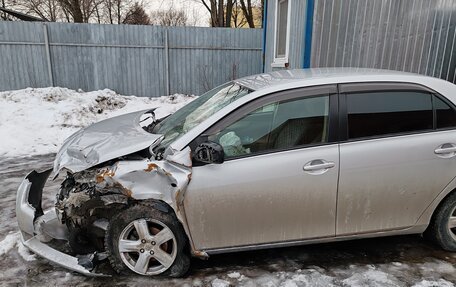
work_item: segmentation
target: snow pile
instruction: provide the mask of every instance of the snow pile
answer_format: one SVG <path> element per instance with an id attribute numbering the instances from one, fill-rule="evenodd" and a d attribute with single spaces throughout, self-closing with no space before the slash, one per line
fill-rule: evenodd
<path id="1" fill-rule="evenodd" d="M 389 286 L 393 287 L 395 286 L 399 286 L 399 282 L 397 282 L 396 278 L 389 275 L 384 272 L 377 270 L 371 269 L 361 273 L 355 273 L 350 277 L 342 281 L 345 285 L 352 286 L 376 286 L 380 287 L 385 286 Z"/>
<path id="2" fill-rule="evenodd" d="M 413 287 L 454 287 L 454 284 L 444 279 L 439 279 L 438 281 L 434 281 L 424 280 L 412 286 Z"/>
<path id="3" fill-rule="evenodd" d="M 307 286 L 324 287 L 331 287 L 336 286 L 333 284 L 334 278 L 323 274 L 315 270 L 309 270 L 308 274 L 296 274 L 291 276 L 291 278 L 285 280 L 280 286 L 289 287 Z"/>
<path id="4" fill-rule="evenodd" d="M 320 268 L 316 267 L 317 268 L 299 269 L 293 272 L 286 272 L 282 271 L 265 274 L 251 278 L 237 271 L 228 273 L 226 278 L 223 279 L 219 278 L 212 280 L 211 285 L 213 287 L 218 286 L 222 287 L 231 286 L 254 286 L 277 287 L 298 287 L 302 286 L 315 287 L 328 287 L 337 286 L 336 278 L 323 274 L 324 270 Z"/>
<path id="5" fill-rule="evenodd" d="M 212 287 L 243 286 L 285 287 L 328 287 L 339 286 L 362 287 L 366 286 L 373 287 L 399 287 L 403 286 L 424 287 L 454 287 L 454 284 L 442 278 L 436 278 L 420 275 L 417 281 L 411 278 L 402 278 L 403 273 L 399 272 L 398 276 L 394 275 L 394 267 L 400 262 L 394 262 L 397 264 L 388 264 L 379 266 L 369 265 L 350 265 L 345 268 L 334 268 L 327 269 L 317 266 L 289 271 L 279 271 L 259 275 L 254 273 L 254 276 L 248 276 L 238 271 L 233 271 L 228 273 L 224 276 L 212 278 L 210 282 Z M 441 262 L 433 265 L 438 269 L 444 269 L 450 272 L 450 268 Z M 411 270 L 410 266 L 400 263 L 406 269 Z"/>
<path id="6" fill-rule="evenodd" d="M 1 242 L 0 240 L 0 256 L 2 256 L 9 252 L 10 250 L 14 248 L 19 240 L 19 233 L 17 232 L 15 233 L 11 233 L 6 236 Z"/>
<path id="7" fill-rule="evenodd" d="M 0 157 L 24 156 L 51 153 L 55 153 L 67 137 L 82 127 L 85 127 L 95 122 L 111 117 L 140 110 L 158 107 L 156 114 L 157 118 L 172 113 L 196 97 L 177 94 L 168 97 L 150 98 L 120 95 L 109 89 L 91 92 L 76 91 L 64 88 L 29 88 L 15 91 L 0 92 L 0 136 L 1 140 L 0 149 Z"/>
<path id="8" fill-rule="evenodd" d="M 440 260 L 433 260 L 435 261 L 426 262 L 419 265 L 418 265 L 422 275 L 427 276 L 431 276 L 437 272 L 437 273 L 442 274 L 454 274 L 456 271 L 456 269 L 451 263 Z"/>
<path id="9" fill-rule="evenodd" d="M 218 279 L 214 279 L 211 284 L 212 287 L 229 287 L 230 285 L 231 284 L 227 281 L 220 279 L 216 278 Z"/>
<path id="10" fill-rule="evenodd" d="M 228 277 L 233 279 L 237 279 L 241 277 L 241 274 L 238 272 L 232 272 L 227 274 Z"/>
<path id="11" fill-rule="evenodd" d="M 37 258 L 36 257 L 35 255 L 30 253 L 28 249 L 24 246 L 20 240 L 20 233 L 18 232 L 14 232 L 16 233 L 11 233 L 6 236 L 1 242 L 0 240 L 0 256 L 3 256 L 16 247 L 19 254 L 24 260 L 29 261 L 33 261 Z"/>
<path id="12" fill-rule="evenodd" d="M 36 255 L 30 252 L 28 248 L 19 240 L 18 239 L 17 246 L 17 250 L 20 256 L 26 261 L 32 261 L 36 260 Z"/>

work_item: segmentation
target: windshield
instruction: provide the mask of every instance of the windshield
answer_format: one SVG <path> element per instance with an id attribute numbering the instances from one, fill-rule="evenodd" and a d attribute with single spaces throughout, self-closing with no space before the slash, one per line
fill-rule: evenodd
<path id="1" fill-rule="evenodd" d="M 251 92 L 249 89 L 233 82 L 230 82 L 222 86 L 216 88 L 207 92 L 166 118 L 153 129 L 153 133 L 164 135 L 164 139 L 160 144 L 160 148 L 165 148 L 172 142 L 211 116 L 224 107 Z"/>

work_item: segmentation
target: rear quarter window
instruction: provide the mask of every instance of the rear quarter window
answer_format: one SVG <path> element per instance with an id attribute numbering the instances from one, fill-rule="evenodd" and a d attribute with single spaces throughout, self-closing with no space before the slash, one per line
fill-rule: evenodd
<path id="1" fill-rule="evenodd" d="M 442 129 L 447 128 L 456 127 L 456 112 L 453 107 L 448 104 L 438 97 L 434 95 L 434 105 L 436 116 L 436 128 L 438 129 Z"/>

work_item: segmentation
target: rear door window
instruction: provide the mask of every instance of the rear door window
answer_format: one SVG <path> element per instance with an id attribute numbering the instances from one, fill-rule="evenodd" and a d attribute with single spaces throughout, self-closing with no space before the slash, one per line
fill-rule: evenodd
<path id="1" fill-rule="evenodd" d="M 414 91 L 385 91 L 383 92 L 370 92 L 350 93 L 346 95 L 348 132 L 348 138 L 352 139 L 382 136 L 415 132 L 429 130 L 433 130 L 433 115 L 432 96 L 430 93 Z"/>

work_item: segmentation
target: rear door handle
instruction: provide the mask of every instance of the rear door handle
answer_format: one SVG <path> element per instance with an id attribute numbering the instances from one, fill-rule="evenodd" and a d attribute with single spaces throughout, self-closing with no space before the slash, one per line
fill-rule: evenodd
<path id="1" fill-rule="evenodd" d="M 443 157 L 452 157 L 456 155 L 456 144 L 450 143 L 446 143 L 441 145 L 434 150 L 434 153 Z"/>
<path id="2" fill-rule="evenodd" d="M 309 162 L 304 165 L 303 170 L 307 172 L 315 172 L 320 171 L 325 172 L 329 169 L 334 167 L 335 165 L 335 163 L 334 162 L 330 162 L 320 159 L 316 159 L 318 160 L 313 160 Z"/>

